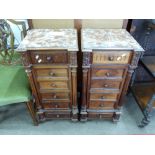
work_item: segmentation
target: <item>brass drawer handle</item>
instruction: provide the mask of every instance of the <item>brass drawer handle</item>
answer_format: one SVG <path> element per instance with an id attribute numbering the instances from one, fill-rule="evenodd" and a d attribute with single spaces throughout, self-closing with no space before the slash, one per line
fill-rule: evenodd
<path id="1" fill-rule="evenodd" d="M 50 72 L 49 75 L 54 76 L 55 76 L 55 73 L 54 72 Z"/>
<path id="2" fill-rule="evenodd" d="M 52 87 L 56 87 L 56 84 L 51 84 Z"/>
<path id="3" fill-rule="evenodd" d="M 108 59 L 110 61 L 114 61 L 114 56 L 109 56 Z"/>
<path id="4" fill-rule="evenodd" d="M 110 75 L 110 73 L 108 72 L 105 74 L 108 78 Z"/>

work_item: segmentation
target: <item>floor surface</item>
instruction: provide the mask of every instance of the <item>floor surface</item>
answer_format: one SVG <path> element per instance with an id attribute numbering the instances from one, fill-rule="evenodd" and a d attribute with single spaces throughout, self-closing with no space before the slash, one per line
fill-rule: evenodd
<path id="1" fill-rule="evenodd" d="M 72 122 L 68 120 L 55 120 L 49 121 L 39 124 L 39 126 L 33 126 L 29 113 L 26 108 L 26 105 L 22 103 L 20 104 L 15 104 L 10 106 L 2 107 L 0 109 L 0 135 L 106 135 L 104 134 L 109 135 L 140 134 L 155 134 L 155 113 L 153 113 L 151 121 L 151 123 L 147 126 L 143 128 L 140 128 L 137 126 L 140 122 L 143 116 L 138 106 L 132 96 L 130 94 L 130 96 L 126 98 L 126 102 L 122 110 L 122 114 L 119 122 L 115 124 L 111 121 L 105 120 L 101 120 L 103 121 L 98 120 L 83 122 Z"/>

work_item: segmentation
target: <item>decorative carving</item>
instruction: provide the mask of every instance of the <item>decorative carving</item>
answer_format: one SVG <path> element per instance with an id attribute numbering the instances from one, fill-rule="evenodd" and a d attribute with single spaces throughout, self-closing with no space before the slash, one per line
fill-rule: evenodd
<path id="1" fill-rule="evenodd" d="M 30 64 L 29 58 L 27 52 L 23 52 L 21 53 L 22 61 L 24 66 L 29 66 Z"/>
<path id="2" fill-rule="evenodd" d="M 129 73 L 131 77 L 130 86 L 132 86 L 134 82 L 136 74 L 135 71 L 137 67 L 138 63 L 138 62 L 140 58 L 143 54 L 143 52 L 140 52 L 134 51 L 133 56 L 133 58 L 130 66 L 129 67 L 128 73 Z"/>
<path id="3" fill-rule="evenodd" d="M 130 54 L 130 52 L 124 52 L 126 51 L 120 52 L 105 52 L 97 51 L 99 52 L 94 52 L 93 57 L 93 64 L 127 64 L 129 60 Z"/>
<path id="4" fill-rule="evenodd" d="M 83 67 L 89 67 L 90 65 L 90 52 L 83 52 Z"/>
<path id="5" fill-rule="evenodd" d="M 70 52 L 70 66 L 73 67 L 77 67 L 77 52 Z"/>
<path id="6" fill-rule="evenodd" d="M 138 62 L 142 54 L 142 53 L 138 51 L 139 52 L 135 51 L 134 50 L 133 57 L 130 67 L 132 69 L 136 69 L 137 67 Z"/>

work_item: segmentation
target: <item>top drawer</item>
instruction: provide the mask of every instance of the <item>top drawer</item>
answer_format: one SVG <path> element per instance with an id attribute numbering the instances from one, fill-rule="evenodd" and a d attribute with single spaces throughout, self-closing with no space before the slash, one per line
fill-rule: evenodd
<path id="1" fill-rule="evenodd" d="M 93 62 L 91 63 L 96 64 L 128 64 L 130 60 L 130 56 L 131 52 L 127 51 L 105 51 L 105 52 L 103 51 L 101 52 L 93 52 Z"/>
<path id="2" fill-rule="evenodd" d="M 52 64 L 50 63 L 55 64 L 67 64 L 68 62 L 68 60 L 67 51 L 56 51 L 58 52 L 54 51 L 37 51 L 39 52 L 35 51 L 37 52 L 31 52 L 31 57 L 33 65 L 34 64 Z"/>

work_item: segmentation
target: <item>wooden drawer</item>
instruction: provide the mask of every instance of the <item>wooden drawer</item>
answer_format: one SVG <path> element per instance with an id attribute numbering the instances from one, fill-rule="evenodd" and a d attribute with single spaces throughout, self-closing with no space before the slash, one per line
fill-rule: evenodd
<path id="1" fill-rule="evenodd" d="M 89 105 L 89 109 L 102 109 L 100 110 L 107 109 L 114 109 L 114 106 L 115 102 L 112 102 L 108 101 L 110 102 L 106 101 L 90 101 Z"/>
<path id="2" fill-rule="evenodd" d="M 98 88 L 109 89 L 113 89 L 111 88 L 115 89 L 119 89 L 121 84 L 121 82 L 119 81 L 108 80 L 104 80 L 100 79 L 102 80 L 91 80 L 91 88 Z"/>
<path id="3" fill-rule="evenodd" d="M 42 100 L 46 101 L 51 100 L 59 101 L 62 100 L 69 100 L 70 98 L 69 93 L 41 93 L 41 96 Z"/>
<path id="4" fill-rule="evenodd" d="M 118 78 L 122 78 L 124 73 L 124 69 L 106 69 L 96 68 L 92 68 L 92 78 L 96 77 L 99 78 L 109 79 Z"/>
<path id="5" fill-rule="evenodd" d="M 65 79 L 63 80 L 68 80 L 68 70 L 66 69 L 55 69 L 51 68 L 53 69 L 35 69 L 35 71 L 37 78 L 38 81 L 53 80 L 61 80 Z"/>
<path id="6" fill-rule="evenodd" d="M 59 89 L 68 89 L 68 82 L 66 81 L 48 81 L 50 82 L 44 81 L 40 81 L 42 82 L 37 82 L 39 83 L 39 87 L 41 90 L 46 89 L 56 89 L 54 90 Z"/>
<path id="7" fill-rule="evenodd" d="M 39 52 L 39 51 L 37 52 L 31 52 L 31 57 L 33 65 L 34 64 L 66 64 L 68 63 L 68 59 L 67 52 L 63 51 L 56 51 L 58 52 L 50 51 L 43 51 Z"/>
<path id="8" fill-rule="evenodd" d="M 94 113 L 88 113 L 88 119 L 112 119 L 113 117 L 113 113 L 106 113 L 102 114 Z"/>
<path id="9" fill-rule="evenodd" d="M 99 100 L 98 101 L 100 100 L 101 101 L 116 101 L 117 99 L 118 94 L 112 93 L 90 93 L 90 99 L 91 101 L 95 100 Z"/>
<path id="10" fill-rule="evenodd" d="M 71 114 L 69 113 L 61 113 L 57 114 L 49 112 L 45 112 L 45 117 L 48 119 L 70 119 L 71 118 Z"/>
<path id="11" fill-rule="evenodd" d="M 69 102 L 59 102 L 45 101 L 47 102 L 42 102 L 43 108 L 46 109 L 53 109 L 57 110 L 62 109 L 69 109 L 70 107 L 69 106 Z"/>
<path id="12" fill-rule="evenodd" d="M 128 64 L 130 59 L 130 52 L 124 51 L 126 52 L 120 51 L 103 51 L 101 52 L 93 52 L 93 62 L 91 63 L 96 64 Z"/>

